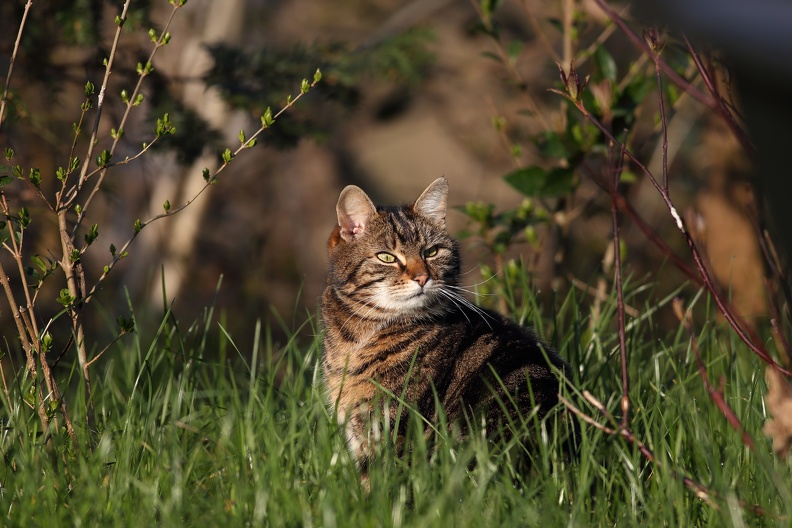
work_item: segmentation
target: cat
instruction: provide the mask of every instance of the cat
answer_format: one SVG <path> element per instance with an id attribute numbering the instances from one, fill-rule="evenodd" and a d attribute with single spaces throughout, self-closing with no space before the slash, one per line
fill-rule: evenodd
<path id="1" fill-rule="evenodd" d="M 463 417 L 482 412 L 488 433 L 504 435 L 504 419 L 537 411 L 541 419 L 557 404 L 561 381 L 554 371 L 571 380 L 570 366 L 530 330 L 520 326 L 500 314 L 476 306 L 464 297 L 460 285 L 460 260 L 458 244 L 446 230 L 448 183 L 443 177 L 431 183 L 412 205 L 376 207 L 362 189 L 351 185 L 342 190 L 337 205 L 338 223 L 328 241 L 329 269 L 321 303 L 321 318 L 324 328 L 323 375 L 328 405 L 344 426 L 347 445 L 365 481 L 381 428 L 374 420 L 376 406 L 387 393 L 401 397 L 434 424 L 437 419 L 436 399 L 440 401 L 449 421 L 467 427 Z M 378 410 L 394 424 L 398 408 L 394 402 L 386 409 Z M 501 402 L 515 402 L 504 407 Z"/>

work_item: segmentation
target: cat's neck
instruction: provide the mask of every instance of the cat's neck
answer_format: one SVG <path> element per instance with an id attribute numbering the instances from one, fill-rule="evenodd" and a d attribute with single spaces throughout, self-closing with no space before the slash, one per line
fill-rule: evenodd
<path id="1" fill-rule="evenodd" d="M 439 306 L 419 314 L 408 314 L 396 312 L 386 312 L 381 309 L 349 297 L 328 285 L 323 293 L 323 312 L 325 319 L 324 324 L 327 329 L 332 329 L 346 340 L 361 343 L 374 340 L 378 335 L 391 328 L 433 323 L 444 316 L 448 311 L 447 307 Z"/>

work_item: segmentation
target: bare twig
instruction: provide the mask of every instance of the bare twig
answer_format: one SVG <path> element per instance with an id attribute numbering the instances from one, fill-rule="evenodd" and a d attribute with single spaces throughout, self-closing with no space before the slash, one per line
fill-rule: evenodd
<path id="1" fill-rule="evenodd" d="M 712 400 L 733 428 L 741 434 L 743 443 L 752 450 L 755 448 L 755 443 L 734 412 L 725 400 L 724 394 L 722 389 L 716 389 L 710 382 L 705 365 L 701 358 L 699 350 L 698 344 L 690 318 L 689 313 L 685 311 L 679 298 L 675 298 L 673 302 L 674 313 L 688 332 L 690 337 L 690 342 L 702 380 Z"/>
<path id="2" fill-rule="evenodd" d="M 662 464 L 658 461 L 650 448 L 639 439 L 631 429 L 622 427 L 615 428 L 616 421 L 601 401 L 596 398 L 588 391 L 583 391 L 583 397 L 607 419 L 610 423 L 615 424 L 613 428 L 604 425 L 578 408 L 562 395 L 558 395 L 560 401 L 574 414 L 587 423 L 606 434 L 619 436 L 635 446 L 648 462 L 652 464 L 657 468 L 662 468 Z M 719 506 L 714 500 L 719 498 L 718 493 L 689 477 L 682 472 L 673 468 L 668 468 L 673 476 L 680 479 L 698 498 L 717 510 Z M 782 516 L 774 515 L 758 505 L 746 503 L 743 499 L 737 502 L 741 507 L 750 511 L 754 514 L 782 520 L 787 520 Z"/>
<path id="3" fill-rule="evenodd" d="M 701 91 L 679 75 L 673 68 L 664 61 L 660 60 L 660 64 L 661 68 L 671 81 L 676 84 L 695 99 L 707 106 L 714 109 L 717 104 L 712 97 Z M 636 46 L 646 53 L 651 55 L 651 52 L 646 44 L 625 22 L 604 0 L 593 0 L 605 13 L 624 33 Z"/>
<path id="4" fill-rule="evenodd" d="M 20 23 L 17 36 L 9 63 L 9 67 L 3 92 L 2 99 L 0 102 L 0 126 L 1 128 L 5 112 L 5 109 L 7 102 L 9 88 L 13 70 L 13 66 L 17 55 L 19 46 L 28 14 L 32 4 L 32 0 L 28 0 L 24 8 L 22 19 Z"/>
<path id="5" fill-rule="evenodd" d="M 662 166 L 663 188 L 668 194 L 668 147 L 667 118 L 665 108 L 665 99 L 663 91 L 662 73 L 661 68 L 660 54 L 665 43 L 661 42 L 657 27 L 651 27 L 644 36 L 644 40 L 649 43 L 651 56 L 655 66 L 655 71 L 658 90 L 658 100 L 661 125 L 662 139 Z"/>
<path id="6" fill-rule="evenodd" d="M 526 0 L 521 0 L 521 4 L 535 33 L 539 36 L 545 50 L 553 59 L 556 63 L 562 59 L 555 50 L 541 26 L 536 16 L 528 5 Z"/>
<path id="7" fill-rule="evenodd" d="M 27 275 L 24 269 L 23 258 L 21 248 L 22 241 L 21 236 L 18 242 L 16 236 L 9 236 L 12 246 L 12 255 L 17 264 L 18 271 L 20 279 L 24 280 Z M 31 318 L 28 327 L 33 346 L 36 350 L 40 348 L 38 327 L 35 318 Z M 5 194 L 0 196 L 1 205 L 3 214 L 10 219 L 9 209 Z M 26 304 L 26 309 L 31 310 L 34 308 L 28 287 L 23 288 Z M 20 234 L 24 232 L 20 227 Z"/>
<path id="8" fill-rule="evenodd" d="M 87 363 L 88 368 L 94 363 L 108 350 L 119 340 L 125 335 L 127 335 L 127 331 L 121 331 L 115 338 L 98 353 Z"/>
<path id="9" fill-rule="evenodd" d="M 714 81 L 707 70 L 704 66 L 698 54 L 687 36 L 683 34 L 683 39 L 705 85 L 709 91 L 715 103 L 717 109 L 724 119 L 727 125 L 746 152 L 752 159 L 756 160 L 756 149 L 745 130 L 741 127 L 718 91 Z"/>
<path id="10" fill-rule="evenodd" d="M 772 365 L 787 376 L 792 376 L 792 371 L 785 368 L 773 359 L 750 328 L 743 324 L 740 318 L 734 312 L 712 279 L 695 242 L 686 226 L 684 221 L 677 211 L 669 194 L 645 165 L 625 146 L 624 153 L 647 177 L 660 195 L 682 236 L 688 246 L 699 274 L 705 286 L 711 294 L 719 309 L 739 337 L 753 352 L 767 363 Z M 562 79 L 567 87 L 567 92 L 551 89 L 550 91 L 560 94 L 574 104 L 581 114 L 599 129 L 606 138 L 621 149 L 622 145 L 600 121 L 588 111 L 579 96 L 581 86 L 571 87 L 572 79 L 577 79 L 577 74 L 571 71 L 569 77 L 562 71 Z"/>
<path id="11" fill-rule="evenodd" d="M 658 468 L 662 467 L 649 447 L 639 440 L 629 428 L 621 427 L 617 429 L 604 426 L 572 404 L 569 400 L 559 394 L 559 400 L 573 413 L 587 423 L 608 434 L 617 435 L 634 445 L 644 457 L 648 461 Z M 676 470 L 670 469 L 671 473 L 682 481 L 699 498 L 715 509 L 720 508 L 714 501 L 712 497 L 716 494 L 704 486 Z M 583 397 L 612 423 L 616 423 L 605 406 L 588 391 L 583 391 Z"/>
<path id="12" fill-rule="evenodd" d="M 619 341 L 622 381 L 622 396 L 621 407 L 622 413 L 620 425 L 623 429 L 628 426 L 630 405 L 629 394 L 629 382 L 625 328 L 625 310 L 621 269 L 620 240 L 618 210 L 616 197 L 619 193 L 618 186 L 623 169 L 624 153 L 625 148 L 623 142 L 618 155 L 614 156 L 614 145 L 610 145 L 611 159 L 611 210 L 613 235 L 613 246 L 614 280 L 616 288 Z"/>
<path id="13" fill-rule="evenodd" d="M 606 301 L 608 296 L 571 274 L 567 274 L 567 278 L 573 286 L 587 293 L 599 301 Z M 632 306 L 624 304 L 625 313 L 631 317 L 639 317 L 640 314 L 639 310 Z"/>

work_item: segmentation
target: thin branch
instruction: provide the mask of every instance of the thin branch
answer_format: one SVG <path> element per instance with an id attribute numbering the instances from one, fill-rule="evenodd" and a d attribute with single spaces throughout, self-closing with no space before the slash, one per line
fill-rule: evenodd
<path id="1" fill-rule="evenodd" d="M 124 258 L 128 248 L 143 229 L 148 225 L 154 222 L 174 215 L 188 207 L 197 199 L 212 185 L 217 181 L 217 177 L 241 151 L 255 144 L 257 138 L 277 120 L 281 115 L 292 107 L 307 91 L 302 91 L 294 97 L 289 97 L 285 105 L 273 116 L 271 124 L 264 124 L 232 153 L 231 161 L 225 161 L 211 176 L 207 177 L 206 182 L 196 193 L 193 197 L 188 199 L 181 205 L 154 216 L 145 221 L 141 222 L 139 227 L 115 254 L 112 259 L 94 285 L 85 295 L 81 301 L 85 304 L 89 303 L 103 282 L 118 262 Z M 312 88 L 317 84 L 318 80 L 314 80 L 308 87 Z"/>
<path id="2" fill-rule="evenodd" d="M 12 231 L 10 238 L 13 250 L 12 255 L 17 264 L 19 276 L 24 285 L 23 290 L 27 305 L 26 310 L 32 310 L 34 306 L 30 294 L 30 290 L 26 282 L 26 274 L 24 268 L 21 246 L 22 241 L 17 242 L 16 236 L 13 236 L 13 228 L 9 219 L 9 231 Z M 30 334 L 35 350 L 40 348 L 38 329 L 35 318 L 33 316 L 27 326 L 30 330 Z M 2 212 L 9 218 L 9 210 L 5 194 L 0 196 L 2 204 Z M 20 232 L 22 232 L 21 225 Z"/>
<path id="3" fill-rule="evenodd" d="M 730 129 L 748 155 L 754 160 L 756 160 L 756 149 L 745 131 L 736 120 L 718 91 L 713 80 L 704 66 L 698 54 L 687 36 L 683 34 L 683 39 L 695 64 L 698 69 L 699 73 L 716 104 L 716 108 L 722 116 Z"/>
<path id="4" fill-rule="evenodd" d="M 110 349 L 110 347 L 123 337 L 129 333 L 125 331 L 121 331 L 115 338 L 89 361 L 86 366 L 89 367 L 99 359 L 106 351 Z"/>
<path id="5" fill-rule="evenodd" d="M 37 370 L 32 348 L 29 340 L 27 331 L 22 320 L 18 305 L 7 274 L 0 260 L 0 284 L 2 286 L 8 302 L 26 358 L 28 374 L 31 378 L 35 379 Z"/>
<path id="6" fill-rule="evenodd" d="M 614 268 L 614 280 L 616 288 L 619 341 L 622 381 L 622 396 L 621 407 L 622 413 L 620 425 L 623 429 L 628 426 L 630 405 L 629 394 L 629 381 L 625 327 L 625 310 L 621 269 L 620 240 L 618 210 L 616 197 L 619 193 L 618 186 L 623 169 L 624 151 L 624 143 L 622 143 L 618 157 L 614 158 L 613 153 L 613 144 L 610 145 L 612 162 L 611 167 L 611 209 L 613 236 Z"/>
<path id="7" fill-rule="evenodd" d="M 663 187 L 664 191 L 668 194 L 668 145 L 667 120 L 665 108 L 661 67 L 660 60 L 660 56 L 663 46 L 656 28 L 652 27 L 649 31 L 649 38 L 644 40 L 649 40 L 651 52 L 651 56 L 655 66 L 655 71 L 658 90 L 658 98 L 662 137 L 662 165 Z"/>
<path id="8" fill-rule="evenodd" d="M 563 396 L 559 394 L 558 398 L 571 412 L 587 423 L 607 434 L 620 436 L 635 446 L 648 462 L 652 464 L 657 468 L 663 468 L 662 464 L 658 461 L 651 449 L 638 439 L 636 435 L 628 428 L 611 428 L 601 424 L 578 408 Z M 670 473 L 676 478 L 680 478 L 683 483 L 700 499 L 715 509 L 719 510 L 719 506 L 713 499 L 720 498 L 717 492 L 710 489 L 679 471 L 673 468 L 669 468 Z M 737 501 L 741 507 L 757 515 L 786 521 L 786 517 L 772 514 L 760 506 L 748 503 L 741 499 Z M 615 420 L 604 405 L 589 392 L 584 390 L 582 396 L 610 422 L 616 424 Z"/>
<path id="9" fill-rule="evenodd" d="M 792 376 L 792 371 L 785 368 L 773 359 L 767 350 L 762 346 L 752 330 L 742 324 L 741 320 L 734 313 L 713 281 L 704 263 L 700 253 L 682 218 L 677 211 L 668 193 L 649 170 L 630 150 L 625 147 L 625 154 L 649 179 L 660 195 L 689 249 L 697 269 L 705 286 L 711 294 L 721 312 L 742 341 L 758 356 L 787 376 Z M 552 92 L 557 93 L 566 98 L 575 105 L 582 115 L 598 128 L 608 140 L 621 148 L 622 144 L 613 135 L 597 118 L 590 113 L 581 100 L 559 90 L 551 89 Z M 562 80 L 568 81 L 567 77 L 563 72 Z"/>
<path id="10" fill-rule="evenodd" d="M 703 382 L 712 400 L 733 428 L 740 433 L 744 444 L 752 450 L 755 450 L 755 443 L 753 439 L 742 424 L 736 414 L 726 401 L 722 389 L 715 389 L 710 382 L 705 365 L 701 358 L 699 350 L 698 344 L 690 318 L 689 313 L 683 309 L 682 302 L 679 298 L 675 298 L 673 302 L 674 313 L 689 333 L 691 347 L 694 353 L 698 369 Z"/>
<path id="11" fill-rule="evenodd" d="M 660 61 L 661 68 L 671 81 L 675 83 L 687 93 L 706 106 L 714 109 L 717 104 L 711 96 L 702 92 L 685 79 L 680 76 L 673 68 L 664 61 Z M 646 44 L 625 22 L 604 0 L 593 0 L 605 13 L 622 31 L 631 41 L 645 53 L 651 55 L 651 51 Z"/>
<path id="12" fill-rule="evenodd" d="M 138 81 L 131 95 L 127 101 L 127 107 L 118 126 L 116 135 L 109 151 L 113 156 L 122 137 L 125 124 L 130 114 L 131 110 L 140 91 L 148 70 L 144 68 L 139 74 Z M 103 167 L 97 180 L 89 196 L 85 202 L 74 226 L 72 232 L 73 241 L 92 201 L 99 190 L 107 173 L 107 167 Z M 165 37 L 177 11 L 184 5 L 177 1 L 174 6 L 145 64 L 151 64 L 158 50 L 166 44 Z M 69 198 L 67 208 L 76 200 L 80 190 L 90 177 L 87 173 L 87 165 L 90 161 L 90 154 L 85 161 L 82 173 L 73 193 Z M 101 89 L 103 94 L 107 80 L 106 76 Z M 126 10 L 129 0 L 128 0 L 121 18 L 126 17 Z M 109 65 L 107 71 L 109 75 Z"/>
<path id="13" fill-rule="evenodd" d="M 571 274 L 567 274 L 567 278 L 573 286 L 590 295 L 599 301 L 606 301 L 608 297 L 597 289 L 587 284 L 570 273 Z M 626 314 L 632 317 L 640 317 L 640 312 L 635 307 L 625 304 L 624 307 Z"/>
<path id="14" fill-rule="evenodd" d="M 547 53 L 552 57 L 554 61 L 559 62 L 561 59 L 557 52 L 556 52 L 542 28 L 536 16 L 527 4 L 527 0 L 521 0 L 522 7 L 525 12 L 534 31 L 539 37 Z"/>
<path id="15" fill-rule="evenodd" d="M 2 360 L 0 360 L 0 378 L 2 378 L 3 391 L 5 395 L 7 404 L 8 405 L 8 409 L 11 415 L 15 414 L 14 410 L 14 406 L 13 402 L 10 397 Z"/>
<path id="16" fill-rule="evenodd" d="M 0 128 L 2 126 L 8 95 L 9 88 L 13 70 L 14 63 L 17 55 L 19 46 L 28 14 L 32 4 L 32 0 L 28 0 L 24 8 L 22 19 L 20 23 L 17 36 L 9 63 L 9 67 L 3 92 L 2 99 L 0 102 Z"/>
<path id="17" fill-rule="evenodd" d="M 161 137 L 154 137 L 151 142 L 145 143 L 145 145 L 142 149 L 132 156 L 128 156 L 123 160 L 109 163 L 95 169 L 91 172 L 87 174 L 86 178 L 89 179 L 94 175 L 100 172 L 105 171 L 113 167 L 124 165 L 136 160 L 145 154 Z"/>
<path id="18" fill-rule="evenodd" d="M 87 173 L 93 154 L 94 147 L 97 143 L 98 130 L 100 121 L 104 107 L 104 100 L 107 87 L 113 64 L 116 54 L 123 26 L 126 21 L 127 14 L 131 0 L 126 0 L 122 8 L 122 11 L 118 18 L 119 21 L 109 55 L 106 60 L 104 77 L 100 87 L 100 91 L 97 100 L 96 113 L 93 124 L 87 152 L 82 164 L 81 173 L 78 182 L 78 187 Z M 56 201 L 56 208 L 60 210 L 62 208 L 67 209 L 72 204 L 70 199 L 64 205 L 62 202 L 65 192 L 67 180 L 64 178 L 62 190 L 58 193 Z"/>
<path id="19" fill-rule="evenodd" d="M 517 70 L 514 63 L 498 38 L 493 37 L 500 60 L 508 72 L 518 84 L 520 96 L 524 99 L 526 105 L 540 122 L 543 128 L 548 130 L 552 128 L 545 117 L 541 112 L 539 106 L 532 96 L 527 91 L 527 84 L 522 76 Z M 485 28 L 492 34 L 494 34 L 494 29 L 490 20 L 487 20 L 477 2 L 471 0 L 471 3 Z"/>

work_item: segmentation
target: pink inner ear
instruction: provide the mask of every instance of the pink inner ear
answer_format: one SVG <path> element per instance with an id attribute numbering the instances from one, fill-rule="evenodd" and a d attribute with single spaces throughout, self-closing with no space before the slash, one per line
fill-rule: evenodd
<path id="1" fill-rule="evenodd" d="M 359 224 L 359 223 L 355 225 L 352 230 L 352 235 L 355 236 L 363 232 L 363 228 L 362 224 Z"/>

